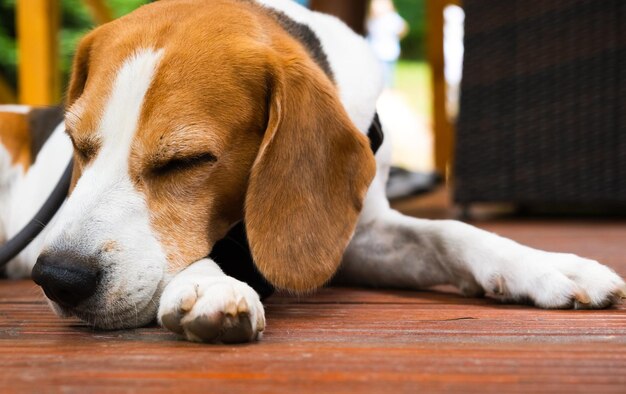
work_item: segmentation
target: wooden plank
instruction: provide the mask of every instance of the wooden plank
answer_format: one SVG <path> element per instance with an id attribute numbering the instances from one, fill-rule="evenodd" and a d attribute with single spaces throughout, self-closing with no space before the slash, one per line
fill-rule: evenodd
<path id="1" fill-rule="evenodd" d="M 512 392 L 553 389 L 595 392 L 618 391 L 626 381 L 626 308 L 601 311 L 541 311 L 529 307 L 501 305 L 489 300 L 472 300 L 469 304 L 460 296 L 431 293 L 372 291 L 345 289 L 324 289 L 317 295 L 296 300 L 285 296 L 270 299 L 267 304 L 268 328 L 264 339 L 255 345 L 213 346 L 187 343 L 156 327 L 119 331 L 95 331 L 78 321 L 57 319 L 29 282 L 2 283 L 0 334 L 0 381 L 6 389 L 19 390 L 175 390 L 182 392 L 211 388 L 211 392 L 262 392 L 283 393 L 306 392 L 368 392 L 413 393 L 415 389 Z M 385 298 L 385 304 L 376 303 L 379 296 Z"/>
<path id="2" fill-rule="evenodd" d="M 10 391 L 62 391 L 77 392 L 140 391 L 175 392 L 208 391 L 215 393 L 413 393 L 421 391 L 501 392 L 622 392 L 626 384 L 626 305 L 600 311 L 541 310 L 528 306 L 504 305 L 488 298 L 478 299 L 462 297 L 450 287 L 427 292 L 331 288 L 306 296 L 275 295 L 266 301 L 267 330 L 262 341 L 250 345 L 218 346 L 188 343 L 157 327 L 118 331 L 96 331 L 75 319 L 62 320 L 53 315 L 37 287 L 29 281 L 3 281 L 0 286 L 0 387 Z M 626 237 L 626 219 L 512 219 L 478 221 L 479 226 L 537 247 L 573 252 L 606 262 L 622 275 L 626 274 L 623 241 Z M 441 193 L 428 200 L 416 199 L 395 206 L 405 211 L 417 212 L 423 209 L 448 209 L 447 197 Z"/>
<path id="3" fill-rule="evenodd" d="M 58 42 L 57 38 L 59 22 L 59 0 L 17 0 L 16 9 L 18 48 L 19 63 L 18 68 L 18 80 L 19 92 L 18 96 L 20 103 L 34 105 L 48 105 L 58 103 L 61 97 L 60 77 L 58 63 Z"/>
<path id="4" fill-rule="evenodd" d="M 98 24 L 103 24 L 111 21 L 114 19 L 113 14 L 111 10 L 104 0 L 82 0 L 88 9 L 94 21 Z"/>

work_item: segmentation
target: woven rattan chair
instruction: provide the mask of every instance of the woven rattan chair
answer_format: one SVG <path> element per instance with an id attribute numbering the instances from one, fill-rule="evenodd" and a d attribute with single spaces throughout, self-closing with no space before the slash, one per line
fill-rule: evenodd
<path id="1" fill-rule="evenodd" d="M 463 204 L 482 202 L 511 202 L 521 204 L 626 204 L 626 0 L 463 0 L 466 16 L 465 54 L 460 116 L 457 127 L 457 140 L 455 160 L 455 202 Z"/>

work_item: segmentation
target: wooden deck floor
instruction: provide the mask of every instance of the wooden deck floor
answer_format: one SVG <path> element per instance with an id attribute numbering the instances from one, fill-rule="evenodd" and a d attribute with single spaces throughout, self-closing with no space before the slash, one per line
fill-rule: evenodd
<path id="1" fill-rule="evenodd" d="M 0 282 L 0 392 L 49 391 L 88 392 L 149 390 L 166 392 L 257 393 L 340 393 L 363 392 L 413 393 L 426 390 L 474 392 L 525 392 L 540 391 L 581 392 L 626 392 L 626 305 L 599 311 L 544 311 L 524 306 L 501 305 L 489 299 L 465 299 L 447 288 L 436 292 L 381 291 L 338 288 L 321 290 L 317 295 L 298 298 L 274 295 L 267 303 L 268 326 L 263 341 L 254 345 L 216 346 L 187 343 L 157 327 L 111 332 L 94 331 L 77 321 L 57 319 L 49 310 L 36 286 L 28 281 Z M 476 223 L 482 227 L 537 247 L 574 252 L 604 261 L 626 276 L 626 220 L 499 219 Z M 437 212 L 428 199 L 400 204 L 400 208 L 411 213 Z"/>

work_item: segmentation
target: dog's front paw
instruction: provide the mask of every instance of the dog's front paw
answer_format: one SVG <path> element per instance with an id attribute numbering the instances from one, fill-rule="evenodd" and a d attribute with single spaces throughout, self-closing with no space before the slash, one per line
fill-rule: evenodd
<path id="1" fill-rule="evenodd" d="M 265 326 L 264 310 L 258 295 L 249 285 L 227 276 L 222 276 L 195 278 L 188 277 L 175 277 L 168 285 L 162 294 L 158 314 L 159 322 L 166 328 L 183 336 L 190 341 L 220 343 L 240 343 L 253 341 L 259 339 Z"/>
<path id="2" fill-rule="evenodd" d="M 529 299 L 536 305 L 543 308 L 556 308 L 595 309 L 608 307 L 626 297 L 626 285 L 623 279 L 609 268 L 595 261 L 582 258 L 572 254 L 540 252 L 529 256 L 524 260 L 521 269 L 513 274 L 508 271 L 493 278 L 492 283 L 493 292 L 504 299 L 516 301 L 523 299 Z"/>

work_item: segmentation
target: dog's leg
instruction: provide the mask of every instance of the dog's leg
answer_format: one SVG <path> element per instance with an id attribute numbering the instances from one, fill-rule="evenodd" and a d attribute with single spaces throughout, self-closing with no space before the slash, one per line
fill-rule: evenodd
<path id="1" fill-rule="evenodd" d="M 378 172 L 370 187 L 356 231 L 346 250 L 341 267 L 334 282 L 370 286 L 421 289 L 440 284 L 455 284 L 465 295 L 481 295 L 487 292 L 506 301 L 521 302 L 528 300 L 543 308 L 599 308 L 607 306 L 626 295 L 626 286 L 623 280 L 609 268 L 596 262 L 570 254 L 552 253 L 533 249 L 461 222 L 449 220 L 426 220 L 409 217 L 391 209 L 385 195 L 385 189 L 390 159 L 390 144 L 386 141 L 377 155 Z"/>
<path id="2" fill-rule="evenodd" d="M 603 308 L 626 296 L 626 286 L 623 280 L 609 268 L 596 262 L 570 254 L 545 252 L 521 245 L 513 241 L 479 229 L 461 222 L 449 220 L 424 220 L 405 216 L 388 208 L 384 214 L 369 222 L 360 224 L 344 256 L 344 261 L 337 277 L 338 282 L 383 287 L 424 288 L 440 284 L 454 284 L 465 294 L 471 296 L 489 293 L 508 301 L 519 302 L 529 300 L 539 307 L 548 308 Z"/>
<path id="3" fill-rule="evenodd" d="M 258 295 L 250 286 L 224 274 L 215 262 L 209 259 L 201 259 L 175 276 L 166 287 L 161 297 L 158 313 L 158 320 L 165 328 L 184 336 L 190 341 L 207 342 L 236 343 L 252 341 L 259 338 L 265 326 L 264 310 Z"/>

